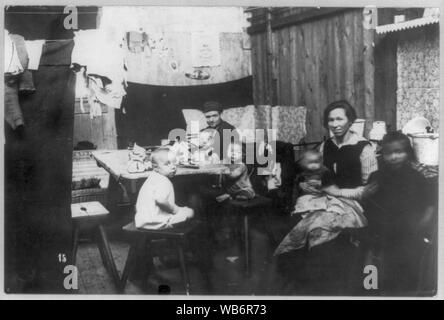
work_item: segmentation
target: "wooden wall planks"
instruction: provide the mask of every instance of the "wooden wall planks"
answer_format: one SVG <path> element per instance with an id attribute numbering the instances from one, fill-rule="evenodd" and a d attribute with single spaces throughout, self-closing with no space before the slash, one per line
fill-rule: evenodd
<path id="1" fill-rule="evenodd" d="M 365 117 L 370 121 L 375 118 L 374 91 L 373 30 L 369 31 L 364 30 L 362 22 L 362 8 L 357 8 L 353 10 L 340 11 L 330 16 L 323 16 L 318 19 L 279 29 L 274 30 L 275 56 L 277 75 L 277 105 L 285 105 L 306 106 L 308 110 L 307 119 L 307 141 L 314 141 L 320 139 L 327 134 L 322 125 L 323 110 L 327 104 L 339 99 L 347 99 L 356 109 L 359 117 Z M 254 96 L 255 104 L 264 104 L 266 100 L 267 79 L 268 75 L 266 67 L 266 33 L 253 33 L 252 38 L 252 67 L 254 86 Z"/>
<path id="2" fill-rule="evenodd" d="M 114 109 L 105 107 L 102 108 L 102 116 L 90 119 L 89 109 L 89 105 L 85 98 L 84 104 L 85 112 L 80 111 L 79 101 L 77 98 L 75 102 L 74 118 L 73 141 L 74 146 L 80 141 L 89 141 L 96 145 L 98 149 L 117 149 L 117 135 L 116 131 Z"/>

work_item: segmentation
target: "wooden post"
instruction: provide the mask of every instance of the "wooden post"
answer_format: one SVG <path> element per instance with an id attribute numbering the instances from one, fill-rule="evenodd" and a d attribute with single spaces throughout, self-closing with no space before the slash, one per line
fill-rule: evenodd
<path id="1" fill-rule="evenodd" d="M 363 22 L 364 62 L 364 116 L 366 120 L 366 126 L 364 135 L 368 136 L 369 131 L 375 118 L 375 104 L 374 89 L 375 85 L 374 83 L 375 69 L 374 60 L 375 30 L 376 20 L 374 16 L 377 10 L 369 12 L 366 7 L 363 14 Z M 372 15 L 374 18 L 369 17 L 368 15 Z"/>
<path id="2" fill-rule="evenodd" d="M 273 105 L 275 93 L 274 90 L 274 82 L 275 76 L 274 67 L 273 36 L 271 24 L 272 22 L 271 8 L 267 8 L 266 20 L 267 34 L 267 76 L 268 74 L 267 81 L 267 86 L 266 105 Z"/>

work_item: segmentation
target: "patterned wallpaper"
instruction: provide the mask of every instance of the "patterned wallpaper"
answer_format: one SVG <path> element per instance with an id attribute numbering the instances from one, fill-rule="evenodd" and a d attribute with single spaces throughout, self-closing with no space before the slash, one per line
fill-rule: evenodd
<path id="1" fill-rule="evenodd" d="M 439 37 L 437 32 L 425 36 L 425 33 L 417 34 L 409 39 L 403 39 L 399 41 L 397 54 L 398 72 L 397 111 L 397 128 L 400 130 L 407 121 L 416 116 L 423 116 L 429 120 L 437 132 L 439 128 Z"/>

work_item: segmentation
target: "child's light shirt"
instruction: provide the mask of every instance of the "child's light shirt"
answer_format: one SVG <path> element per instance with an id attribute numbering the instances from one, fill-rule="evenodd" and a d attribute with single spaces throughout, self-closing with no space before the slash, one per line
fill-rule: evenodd
<path id="1" fill-rule="evenodd" d="M 172 182 L 166 177 L 152 170 L 140 190 L 136 204 L 135 224 L 137 228 L 154 229 L 161 229 L 169 227 L 173 222 L 176 223 L 186 220 L 186 216 L 179 215 L 180 212 L 176 214 L 165 212 L 158 204 L 158 202 L 171 204 L 170 205 L 175 207 L 175 195 Z"/>

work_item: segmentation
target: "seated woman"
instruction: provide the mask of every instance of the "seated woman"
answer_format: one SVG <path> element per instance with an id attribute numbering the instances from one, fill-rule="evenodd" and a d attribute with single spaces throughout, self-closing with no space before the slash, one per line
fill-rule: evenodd
<path id="1" fill-rule="evenodd" d="M 372 195 L 365 201 L 364 205 L 369 222 L 369 232 L 374 240 L 372 248 L 375 255 L 379 257 L 380 263 L 375 262 L 382 276 L 382 290 L 384 294 L 409 295 L 417 295 L 420 272 L 420 261 L 427 245 L 424 239 L 428 238 L 434 216 L 433 195 L 424 176 L 412 167 L 410 162 L 415 161 L 415 156 L 409 138 L 400 132 L 390 132 L 384 136 L 382 143 L 382 167 L 370 176 L 369 181 L 377 183 L 378 187 L 376 193 Z"/>
<path id="2" fill-rule="evenodd" d="M 302 171 L 298 178 L 298 182 L 306 182 L 312 187 L 316 189 L 316 193 L 304 193 L 298 198 L 292 214 L 299 215 L 303 218 L 284 239 L 275 251 L 275 255 L 277 255 L 293 250 L 308 246 L 308 248 L 330 241 L 337 237 L 341 231 L 347 228 L 361 228 L 367 225 L 367 220 L 363 214 L 363 209 L 357 201 L 351 199 L 329 196 L 328 192 L 337 191 L 338 187 L 335 183 L 333 173 L 322 164 L 322 156 L 318 151 L 312 150 L 307 150 L 302 156 L 299 162 Z"/>
<path id="3" fill-rule="evenodd" d="M 375 185 L 366 185 L 370 174 L 377 170 L 377 162 L 374 150 L 369 141 L 354 132 L 351 127 L 357 117 L 354 108 L 346 101 L 335 101 L 328 105 L 324 112 L 324 127 L 332 133 L 332 137 L 324 142 L 320 148 L 323 158 L 323 165 L 334 174 L 334 181 L 338 188 L 328 188 L 324 190 L 327 195 L 355 200 L 360 200 L 374 191 Z M 341 232 L 338 236 L 314 246 L 305 254 L 299 277 L 310 279 L 308 285 L 322 283 L 322 288 L 317 288 L 324 293 L 329 288 L 335 293 L 347 293 L 350 284 L 354 286 L 362 285 L 362 280 L 351 279 L 357 275 L 357 270 L 350 270 L 357 264 L 359 252 L 356 243 L 352 243 L 349 236 Z M 320 192 L 307 182 L 302 182 L 298 185 L 305 193 L 312 194 Z M 291 239 L 296 238 L 294 229 L 285 237 Z M 313 228 L 308 237 L 316 236 L 316 228 Z M 290 259 L 296 257 L 287 255 L 284 259 Z M 359 270 L 359 275 L 362 275 L 362 270 Z M 288 244 L 291 248 L 294 244 Z M 326 278 L 321 280 L 321 276 Z"/>

